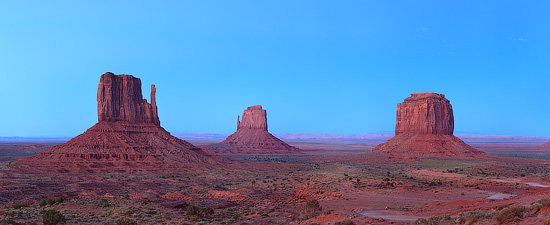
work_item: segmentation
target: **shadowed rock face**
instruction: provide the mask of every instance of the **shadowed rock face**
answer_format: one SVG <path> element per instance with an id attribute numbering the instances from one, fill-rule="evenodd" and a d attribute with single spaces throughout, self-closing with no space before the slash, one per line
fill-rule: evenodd
<path id="1" fill-rule="evenodd" d="M 382 153 L 390 156 L 390 158 L 405 159 L 411 159 L 428 157 L 447 158 L 473 158 L 485 155 L 485 153 L 475 149 L 453 135 L 454 127 L 454 119 L 452 107 L 449 100 L 447 100 L 443 94 L 431 93 L 414 93 L 397 106 L 395 136 L 386 142 L 375 147 L 372 151 L 378 153 Z"/>
<path id="2" fill-rule="evenodd" d="M 20 161 L 34 165 L 38 164 L 42 167 L 55 168 L 62 172 L 85 172 L 110 171 L 114 168 L 121 171 L 142 170 L 155 170 L 171 168 L 191 167 L 214 163 L 213 155 L 205 152 L 186 141 L 176 138 L 162 128 L 159 121 L 155 97 L 156 89 L 154 85 L 151 86 L 151 105 L 142 96 L 140 79 L 129 75 L 115 75 L 111 73 L 106 73 L 101 76 L 98 88 L 97 100 L 98 104 L 98 122 L 82 134 L 63 144 L 57 145 L 50 150 L 31 157 L 26 158 Z"/>
<path id="3" fill-rule="evenodd" d="M 220 143 L 209 145 L 201 146 L 203 149 L 212 151 L 219 154 L 301 154 L 298 148 L 291 146 L 269 133 L 267 127 L 267 112 L 259 105 L 249 106 L 243 113 L 242 119 L 237 121 L 237 131 L 228 137 L 227 139 Z"/>

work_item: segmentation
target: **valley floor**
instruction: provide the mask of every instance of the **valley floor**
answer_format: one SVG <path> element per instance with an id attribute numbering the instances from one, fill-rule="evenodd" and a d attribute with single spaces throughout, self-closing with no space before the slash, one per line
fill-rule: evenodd
<path id="1" fill-rule="evenodd" d="M 494 154 L 521 154 L 522 158 L 514 158 L 495 156 L 482 160 L 458 160 L 424 159 L 408 163 L 387 162 L 365 151 L 375 146 L 376 142 L 350 142 L 297 141 L 289 143 L 304 150 L 304 155 L 285 156 L 277 155 L 228 155 L 233 161 L 232 165 L 221 165 L 215 168 L 200 168 L 159 173 L 136 172 L 92 174 L 57 174 L 31 173 L 17 170 L 17 162 L 5 161 L 0 164 L 0 220 L 22 223 L 41 223 L 43 213 L 49 209 L 55 209 L 64 215 L 68 224 L 114 224 L 123 217 L 143 224 L 333 224 L 351 221 L 356 224 L 434 224 L 550 224 L 550 161 L 546 160 L 547 152 L 540 150 L 511 150 L 500 145 L 487 151 Z M 62 197 L 64 201 L 54 202 L 57 197 Z M 40 200 L 50 200 L 40 205 Z"/>

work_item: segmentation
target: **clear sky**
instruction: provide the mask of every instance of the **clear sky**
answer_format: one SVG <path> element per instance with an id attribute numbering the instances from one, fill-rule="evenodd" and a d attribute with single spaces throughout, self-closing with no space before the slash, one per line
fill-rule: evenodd
<path id="1" fill-rule="evenodd" d="M 0 110 L 0 136 L 76 136 L 97 122 L 96 90 L 100 75 L 108 71 L 118 74 L 131 74 L 142 79 L 143 90 L 149 100 L 150 83 L 156 84 L 160 120 L 163 127 L 173 133 L 232 133 L 236 128 L 236 118 L 247 106 L 261 104 L 267 111 L 270 132 L 277 133 L 368 133 L 394 132 L 396 105 L 414 92 L 436 92 L 445 94 L 453 106 L 455 118 L 455 133 L 467 133 L 534 136 L 550 136 L 550 15 L 550 1 L 458 1 L 444 0 L 422 1 L 294 1 L 16 1 L 0 1 L 0 94 L 3 98 Z"/>

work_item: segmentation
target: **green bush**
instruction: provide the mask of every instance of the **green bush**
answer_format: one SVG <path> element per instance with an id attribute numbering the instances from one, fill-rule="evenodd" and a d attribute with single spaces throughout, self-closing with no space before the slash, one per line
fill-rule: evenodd
<path id="1" fill-rule="evenodd" d="M 297 215 L 297 219 L 300 220 L 306 220 L 320 215 L 322 211 L 322 208 L 318 200 L 312 199 L 311 200 L 307 200 L 305 204 L 298 206 Z"/>
<path id="2" fill-rule="evenodd" d="M 57 197 L 55 200 L 56 203 L 62 203 L 64 200 L 64 198 L 60 196 L 61 197 Z"/>
<path id="3" fill-rule="evenodd" d="M 137 225 L 137 222 L 133 220 L 126 218 L 119 218 L 119 219 L 115 221 L 115 225 Z"/>
<path id="4" fill-rule="evenodd" d="M 12 205 L 12 208 L 15 209 L 20 209 L 26 207 L 28 207 L 28 205 L 24 203 L 16 203 Z"/>
<path id="5" fill-rule="evenodd" d="M 46 206 L 47 204 L 47 203 L 45 199 L 41 199 L 39 202 L 39 206 Z"/>
<path id="6" fill-rule="evenodd" d="M 65 224 L 66 222 L 66 220 L 63 214 L 60 212 L 53 209 L 51 209 L 46 211 L 45 211 L 43 215 L 42 216 L 42 220 L 44 225 L 50 225 Z"/>

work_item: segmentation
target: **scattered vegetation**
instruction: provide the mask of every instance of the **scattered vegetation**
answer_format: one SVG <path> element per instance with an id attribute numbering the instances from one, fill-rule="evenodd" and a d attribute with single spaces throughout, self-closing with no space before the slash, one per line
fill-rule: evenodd
<path id="1" fill-rule="evenodd" d="M 42 207 L 47 205 L 47 203 L 45 199 L 41 199 L 39 202 L 39 206 L 43 206 Z"/>
<path id="2" fill-rule="evenodd" d="M 447 224 L 451 224 L 452 222 L 451 218 L 452 219 L 450 215 L 444 214 L 446 215 L 434 216 L 427 219 L 423 218 L 421 218 L 417 219 L 414 224 L 417 225 L 434 225 Z"/>
<path id="3" fill-rule="evenodd" d="M 352 220 L 348 219 L 347 219 L 343 221 L 336 222 L 334 225 L 355 225 L 355 224 Z"/>
<path id="4" fill-rule="evenodd" d="M 20 223 L 18 223 L 14 221 L 11 219 L 4 219 L 0 220 L 0 225 L 23 225 Z"/>
<path id="5" fill-rule="evenodd" d="M 488 217 L 490 217 L 490 213 L 486 211 L 470 211 L 468 212 L 463 212 L 459 213 L 455 221 L 457 224 L 461 224 L 470 225 L 475 224 L 479 221 Z"/>
<path id="6" fill-rule="evenodd" d="M 120 218 L 115 221 L 115 225 L 137 225 L 137 222 L 131 219 L 125 218 Z"/>
<path id="7" fill-rule="evenodd" d="M 12 208 L 15 209 L 20 209 L 26 207 L 28 207 L 28 205 L 24 203 L 16 203 L 12 205 Z"/>
<path id="8" fill-rule="evenodd" d="M 516 221 L 517 220 L 523 218 L 524 214 L 528 211 L 527 207 L 515 205 L 516 206 L 507 207 L 503 209 L 494 216 L 494 218 L 498 223 L 499 224 L 503 224 Z"/>

